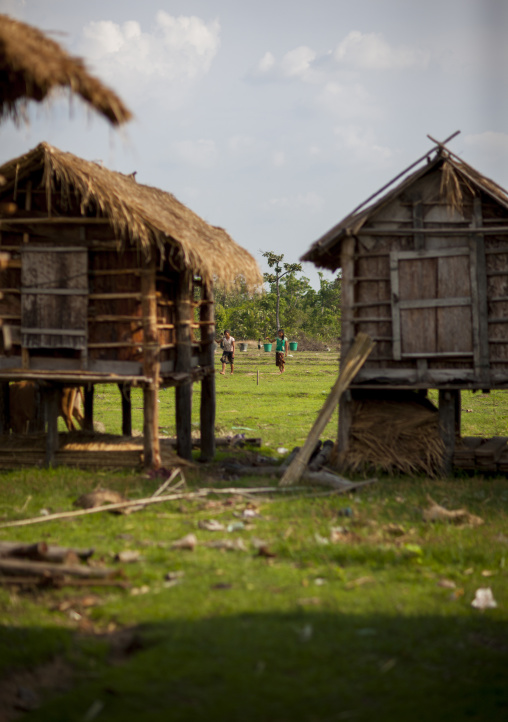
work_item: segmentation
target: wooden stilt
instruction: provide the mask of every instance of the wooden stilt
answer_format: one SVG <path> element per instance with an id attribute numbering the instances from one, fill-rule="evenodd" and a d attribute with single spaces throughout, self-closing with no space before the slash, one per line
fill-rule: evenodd
<path id="1" fill-rule="evenodd" d="M 445 450 L 442 465 L 442 471 L 443 475 L 450 475 L 452 472 L 452 463 L 455 445 L 456 421 L 456 399 L 457 395 L 455 390 L 439 390 L 439 425 L 441 438 L 444 444 Z"/>
<path id="2" fill-rule="evenodd" d="M 336 468 L 340 470 L 344 469 L 349 446 L 349 442 L 352 422 L 352 413 L 353 403 L 351 391 L 347 390 L 342 396 L 339 401 L 339 413 L 338 432 L 337 447 L 338 451 Z"/>
<path id="3" fill-rule="evenodd" d="M 132 436 L 132 414 L 131 391 L 130 385 L 126 384 L 117 384 L 121 395 L 122 421 L 122 436 Z"/>
<path id="4" fill-rule="evenodd" d="M 0 385 L 0 435 L 9 434 L 10 426 L 9 390 L 9 382 L 2 382 Z"/>
<path id="5" fill-rule="evenodd" d="M 144 463 L 146 468 L 159 468 L 161 463 L 159 435 L 158 393 L 160 372 L 159 342 L 157 328 L 156 272 L 156 259 L 153 251 L 150 259 L 144 263 L 141 275 L 141 289 L 144 339 L 143 344 L 143 371 L 145 376 L 152 380 L 143 387 L 144 427 Z"/>
<path id="6" fill-rule="evenodd" d="M 192 308 L 191 304 L 192 296 L 192 275 L 187 271 L 182 271 L 179 277 L 176 295 L 176 338 L 177 342 L 176 365 L 176 371 L 188 372 L 191 367 L 192 354 L 191 337 Z M 190 460 L 192 456 L 191 417 L 192 407 L 192 382 L 184 382 L 176 387 L 175 394 L 177 441 L 177 452 L 180 457 Z"/>
<path id="7" fill-rule="evenodd" d="M 461 408 L 461 389 L 456 389 L 455 392 L 455 434 L 456 438 L 461 438 L 461 415 L 462 417 Z"/>
<path id="8" fill-rule="evenodd" d="M 200 310 L 201 329 L 202 365 L 210 371 L 203 378 L 201 384 L 200 424 L 201 430 L 201 451 L 200 460 L 204 462 L 210 461 L 214 458 L 216 449 L 215 440 L 216 389 L 215 388 L 214 355 L 215 332 L 214 317 L 213 290 L 211 284 L 203 283 L 202 290 L 202 299 L 208 302 L 201 305 Z"/>
<path id="9" fill-rule="evenodd" d="M 94 384 L 87 384 L 84 388 L 84 430 L 89 431 L 94 431 Z"/>
<path id="10" fill-rule="evenodd" d="M 43 400 L 45 416 L 47 427 L 46 438 L 45 461 L 45 466 L 55 466 L 56 454 L 59 448 L 58 425 L 58 402 L 61 391 L 57 386 L 50 386 L 43 389 Z"/>

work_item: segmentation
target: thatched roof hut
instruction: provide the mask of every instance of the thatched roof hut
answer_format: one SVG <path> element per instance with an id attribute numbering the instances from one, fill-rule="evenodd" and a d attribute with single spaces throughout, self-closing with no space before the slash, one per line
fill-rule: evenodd
<path id="1" fill-rule="evenodd" d="M 149 258 L 155 247 L 163 260 L 168 257 L 174 267 L 191 267 L 194 273 L 209 282 L 215 277 L 227 285 L 238 275 L 242 275 L 250 288 L 262 284 L 262 276 L 257 263 L 250 253 L 237 244 L 224 229 L 210 225 L 168 192 L 136 182 L 133 176 L 112 171 L 95 162 L 85 160 L 43 142 L 27 153 L 4 164 L 0 169 L 6 183 L 2 191 L 4 195 L 36 172 L 40 175 L 39 187 L 46 193 L 47 213 L 52 218 L 65 213 L 64 209 L 73 205 L 79 208 L 79 215 L 85 218 L 107 218 L 115 230 L 119 249 L 133 246 Z M 53 207 L 51 199 L 58 198 L 59 207 Z"/>
<path id="2" fill-rule="evenodd" d="M 352 384 L 350 396 L 342 401 L 339 425 L 339 442 L 342 458 L 346 458 L 355 418 L 355 405 L 381 393 L 389 400 L 397 390 L 425 394 L 428 389 L 439 389 L 439 426 L 444 448 L 443 469 L 450 469 L 454 451 L 456 434 L 460 432 L 460 389 L 484 390 L 508 388 L 508 192 L 460 159 L 442 143 L 437 143 L 430 151 L 367 200 L 315 242 L 301 259 L 332 271 L 341 268 L 342 292 L 341 340 L 344 354 L 359 331 L 365 332 L 377 342 L 374 350 Z"/>
<path id="3" fill-rule="evenodd" d="M 88 72 L 84 63 L 80 58 L 70 56 L 60 45 L 36 28 L 4 15 L 0 15 L 0 117 L 11 117 L 19 119 L 28 100 L 43 101 L 51 91 L 60 88 L 67 88 L 78 95 L 98 112 L 105 116 L 114 125 L 119 125 L 129 120 L 133 115 L 116 94 Z"/>
<path id="4" fill-rule="evenodd" d="M 30 152 L 0 167 L 5 183 L 0 189 L 0 254 L 10 255 L 0 272 L 0 322 L 11 340 L 0 354 L 0 383 L 32 379 L 48 389 L 57 385 L 84 386 L 91 394 L 96 383 L 115 383 L 122 386 L 123 434 L 130 431 L 129 409 L 124 405 L 130 386 L 142 386 L 145 397 L 144 408 L 145 464 L 158 464 L 158 419 L 157 392 L 159 385 L 176 387 L 178 453 L 189 458 L 191 449 L 191 388 L 194 381 L 201 381 L 201 434 L 203 458 L 212 458 L 214 450 L 215 389 L 213 352 L 215 337 L 213 282 L 215 277 L 227 285 L 241 274 L 250 288 L 262 284 L 262 276 L 255 259 L 222 229 L 210 225 L 169 193 L 137 183 L 133 177 L 113 171 L 42 143 Z M 89 410 L 87 424 L 94 426 Z"/>

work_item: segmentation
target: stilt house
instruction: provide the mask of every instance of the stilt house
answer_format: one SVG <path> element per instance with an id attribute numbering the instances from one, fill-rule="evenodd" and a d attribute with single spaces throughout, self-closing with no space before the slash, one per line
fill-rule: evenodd
<path id="1" fill-rule="evenodd" d="M 341 402 L 339 416 L 339 459 L 346 464 L 351 446 L 355 411 L 363 401 L 420 401 L 427 389 L 439 389 L 438 433 L 441 441 L 441 470 L 450 471 L 460 434 L 460 389 L 486 390 L 508 388 L 508 194 L 504 189 L 478 172 L 455 155 L 443 144 L 438 143 L 428 153 L 315 242 L 301 259 L 342 274 L 342 354 L 346 354 L 358 330 L 367 333 L 376 341 L 376 346 Z"/>
<path id="2" fill-rule="evenodd" d="M 256 261 L 221 228 L 212 227 L 166 192 L 137 183 L 132 176 L 120 174 L 42 143 L 30 152 L 0 167 L 0 174 L 6 180 L 0 188 L 0 252 L 8 254 L 7 266 L 0 272 L 0 321 L 3 325 L 3 349 L 0 353 L 0 377 L 4 403 L 0 417 L 4 430 L 8 427 L 6 399 L 9 381 L 35 380 L 44 393 L 47 423 L 47 461 L 52 462 L 57 444 L 57 391 L 63 386 L 85 387 L 85 424 L 93 429 L 93 389 L 96 384 L 115 383 L 123 389 L 123 433 L 130 434 L 129 387 L 141 386 L 144 397 L 144 459 L 147 466 L 159 465 L 158 387 L 176 387 L 177 452 L 186 459 L 191 455 L 191 399 L 193 382 L 201 381 L 201 447 L 204 460 L 213 457 L 215 446 L 214 315 L 213 278 L 228 282 L 241 272 L 250 286 L 263 282 Z"/>

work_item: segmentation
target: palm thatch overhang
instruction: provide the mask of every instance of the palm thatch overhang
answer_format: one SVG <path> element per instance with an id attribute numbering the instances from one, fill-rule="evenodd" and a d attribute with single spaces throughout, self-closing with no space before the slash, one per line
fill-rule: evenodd
<path id="1" fill-rule="evenodd" d="M 418 180 L 435 170 L 442 171 L 441 192 L 444 199 L 453 207 L 460 207 L 464 187 L 475 193 L 484 192 L 508 210 L 508 192 L 494 181 L 486 177 L 452 153 L 442 144 L 434 157 L 430 158 L 431 151 L 424 158 L 422 167 L 407 176 L 398 184 L 372 203 L 366 207 L 361 206 L 347 216 L 316 241 L 300 260 L 313 263 L 317 266 L 335 272 L 340 266 L 342 240 L 348 237 L 354 236 L 367 226 L 374 215 Z M 394 182 L 375 193 L 375 198 Z"/>
<path id="2" fill-rule="evenodd" d="M 2 189 L 3 195 L 27 177 L 40 175 L 40 184 L 45 190 L 49 209 L 53 193 L 60 193 L 62 205 L 72 207 L 78 203 L 82 217 L 107 219 L 116 232 L 119 252 L 124 247 L 134 246 L 148 259 L 158 250 L 161 262 L 166 258 L 176 270 L 188 269 L 208 283 L 217 278 L 228 286 L 237 275 L 242 275 L 250 289 L 262 285 L 262 275 L 254 258 L 234 241 L 224 229 L 209 224 L 169 193 L 156 188 L 137 183 L 132 176 L 109 170 L 96 163 L 79 158 L 70 153 L 61 151 L 44 142 L 26 154 L 10 161 L 0 168 L 0 174 L 7 180 Z"/>
<path id="3" fill-rule="evenodd" d="M 36 28 L 4 15 L 0 15 L 0 118 L 11 117 L 17 120 L 23 117 L 27 100 L 43 101 L 51 91 L 60 88 L 67 88 L 72 92 L 78 94 L 87 103 L 110 121 L 114 125 L 122 124 L 131 118 L 132 114 L 116 94 L 95 77 L 89 73 L 82 59 L 69 55 L 60 45 Z"/>

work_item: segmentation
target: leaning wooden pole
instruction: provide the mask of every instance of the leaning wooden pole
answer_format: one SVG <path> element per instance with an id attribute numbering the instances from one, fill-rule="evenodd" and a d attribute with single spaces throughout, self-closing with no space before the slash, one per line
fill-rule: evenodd
<path id="1" fill-rule="evenodd" d="M 363 333 L 359 333 L 345 359 L 339 375 L 304 444 L 287 469 L 280 482 L 281 487 L 297 483 L 305 469 L 320 435 L 324 429 L 344 392 L 349 386 L 374 347 L 374 343 L 370 337 Z"/>

